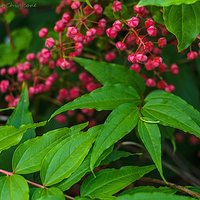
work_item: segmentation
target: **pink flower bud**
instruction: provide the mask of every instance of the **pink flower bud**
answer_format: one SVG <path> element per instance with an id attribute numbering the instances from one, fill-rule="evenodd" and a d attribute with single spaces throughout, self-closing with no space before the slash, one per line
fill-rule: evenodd
<path id="1" fill-rule="evenodd" d="M 103 10 L 102 6 L 99 4 L 95 4 L 93 7 L 96 14 L 102 14 Z"/>
<path id="2" fill-rule="evenodd" d="M 133 28 L 138 26 L 139 22 L 139 18 L 135 17 L 133 17 L 127 21 L 129 27 Z"/>
<path id="3" fill-rule="evenodd" d="M 156 36 L 157 34 L 157 28 L 153 26 L 149 26 L 151 27 L 147 28 L 147 32 L 149 36 Z"/>
<path id="4" fill-rule="evenodd" d="M 126 44 L 123 42 L 120 41 L 116 43 L 116 48 L 122 51 L 126 49 Z"/>
<path id="5" fill-rule="evenodd" d="M 113 11 L 114 12 L 118 12 L 122 10 L 122 3 L 119 1 L 115 0 L 113 3 L 112 7 Z"/>
<path id="6" fill-rule="evenodd" d="M 154 79 L 150 78 L 149 77 L 146 81 L 146 86 L 151 87 L 155 87 L 156 85 L 156 83 Z"/>
<path id="7" fill-rule="evenodd" d="M 45 38 L 46 37 L 48 33 L 48 29 L 47 28 L 44 28 L 40 29 L 39 33 L 38 33 L 40 38 Z"/>
<path id="8" fill-rule="evenodd" d="M 55 42 L 53 38 L 51 37 L 49 38 L 47 38 L 45 44 L 46 47 L 48 48 L 52 48 L 54 46 Z"/>

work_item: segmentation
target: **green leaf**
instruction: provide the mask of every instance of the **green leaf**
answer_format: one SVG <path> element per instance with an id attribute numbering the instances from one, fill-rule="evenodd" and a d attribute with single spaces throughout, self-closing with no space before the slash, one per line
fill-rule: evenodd
<path id="1" fill-rule="evenodd" d="M 33 194 L 32 198 L 30 199 L 33 200 L 43 199 L 45 200 L 49 198 L 52 198 L 52 200 L 53 200 L 53 198 L 56 200 L 65 200 L 65 197 L 62 191 L 59 189 L 55 187 L 51 187 L 53 188 L 37 188 Z"/>
<path id="2" fill-rule="evenodd" d="M 28 185 L 26 181 L 22 176 L 17 175 L 14 175 L 10 176 L 4 176 L 0 177 L 0 200 L 29 200 L 29 189 Z"/>
<path id="3" fill-rule="evenodd" d="M 90 163 L 91 153 L 89 153 L 85 159 L 75 172 L 68 178 L 64 180 L 56 186 L 59 188 L 63 191 L 65 191 L 69 189 L 76 183 L 81 180 L 81 179 L 86 173 L 90 172 Z M 106 150 L 98 160 L 96 164 L 96 166 L 100 166 L 99 165 L 104 158 L 108 156 L 108 154 L 110 154 L 113 149 L 113 147 L 110 147 L 110 148 Z M 100 128 L 99 131 L 101 130 Z"/>
<path id="4" fill-rule="evenodd" d="M 150 102 L 154 104 L 155 103 L 159 104 L 174 105 L 176 106 L 178 110 L 180 110 L 188 115 L 189 115 L 196 124 L 200 126 L 200 112 L 181 98 L 171 93 L 166 92 L 162 90 L 152 91 L 145 99 L 145 102 L 149 103 Z"/>
<path id="5" fill-rule="evenodd" d="M 126 103 L 128 104 L 123 104 L 113 110 L 106 120 L 103 127 L 101 132 L 98 136 L 95 142 L 91 157 L 90 166 L 91 169 L 93 169 L 95 165 L 96 162 L 103 152 L 123 137 L 131 131 L 136 125 L 139 119 L 139 112 L 137 108 L 133 105 L 130 103 Z"/>
<path id="6" fill-rule="evenodd" d="M 42 161 L 46 155 L 50 150 L 64 139 L 76 133 L 79 133 L 80 129 L 84 128 L 87 123 L 85 125 L 85 123 L 80 125 L 69 128 L 62 128 L 50 131 L 43 135 L 43 136 L 32 139 L 25 142 L 18 147 L 15 152 L 13 157 L 13 161 L 12 163 L 13 169 L 16 173 L 25 174 L 32 173 L 40 170 L 41 168 Z"/>
<path id="7" fill-rule="evenodd" d="M 151 171 L 156 167 L 152 166 L 146 166 L 142 167 L 134 166 L 128 166 L 118 169 L 108 169 L 102 170 L 96 173 L 96 179 L 93 175 L 84 181 L 81 187 L 81 196 L 87 196 L 93 198 L 102 198 L 113 195 L 127 186 L 131 183 L 139 179 Z"/>
<path id="8" fill-rule="evenodd" d="M 64 179 L 70 177 L 71 174 L 76 171 L 76 169 L 80 166 L 84 159 L 87 155 L 98 133 L 99 128 L 98 126 L 90 129 L 86 133 L 82 133 L 74 135 L 65 139 L 61 142 L 48 153 L 44 159 L 42 164 L 41 173 L 41 179 L 44 185 L 49 186 L 60 182 Z"/>
<path id="9" fill-rule="evenodd" d="M 15 13 L 13 11 L 9 10 L 4 14 L 4 20 L 8 23 L 6 24 L 10 24 L 13 20 L 15 17 Z"/>
<path id="10" fill-rule="evenodd" d="M 45 125 L 44 124 L 44 123 L 37 123 L 33 124 L 23 125 L 19 128 L 15 128 L 14 126 L 0 126 L 0 151 L 10 148 L 10 147 L 15 145 L 19 143 L 22 138 L 24 133 L 30 128 L 34 128 Z M 46 121 L 45 123 L 46 124 Z"/>
<path id="11" fill-rule="evenodd" d="M 11 34 L 11 36 L 13 39 L 14 46 L 16 51 L 19 51 L 27 49 L 30 45 L 32 38 L 32 33 L 29 29 L 25 28 L 19 28 L 21 29 L 14 30 Z"/>
<path id="12" fill-rule="evenodd" d="M 176 192 L 177 192 L 177 190 L 167 187 L 161 187 L 163 186 L 156 188 L 158 187 L 150 186 L 139 186 L 137 187 L 136 187 L 126 190 L 120 194 L 120 196 L 128 194 L 131 195 L 138 193 L 150 193 L 157 192 L 168 193 L 172 194 Z"/>
<path id="13" fill-rule="evenodd" d="M 136 89 L 139 94 L 143 93 L 145 88 L 144 80 L 136 73 L 131 70 L 128 69 L 121 65 L 108 63 L 104 62 L 97 61 L 81 58 L 74 58 L 74 60 L 82 66 L 84 67 L 84 69 L 91 73 L 98 81 L 104 85 L 108 83 L 109 84 L 113 84 L 120 83 L 131 86 L 135 89 Z"/>
<path id="14" fill-rule="evenodd" d="M 165 1 L 161 0 L 140 0 L 138 4 L 138 6 L 145 6 L 149 5 L 162 6 L 169 6 L 173 5 L 188 4 L 192 4 L 198 1 L 199 0 L 163 0 Z"/>
<path id="15" fill-rule="evenodd" d="M 200 17 L 200 2 L 196 2 L 196 3 L 188 5 L 183 4 L 179 6 L 172 6 L 164 8 L 164 18 L 165 24 L 168 30 L 175 35 L 178 40 L 178 50 L 181 51 L 185 49 L 190 46 L 190 45 L 196 38 L 200 32 L 200 23 L 199 25 Z"/>
<path id="16" fill-rule="evenodd" d="M 164 92 L 160 91 L 156 91 L 149 94 L 145 100 L 147 102 L 142 109 L 142 113 L 145 117 L 149 117 L 151 118 L 159 121 L 159 123 L 165 126 L 168 126 L 179 129 L 185 132 L 188 132 L 197 136 L 198 137 L 200 137 L 200 133 L 199 120 L 198 115 L 199 117 L 200 113 L 196 110 L 190 105 L 188 104 L 183 100 L 179 98 L 174 95 Z M 159 97 L 157 96 L 160 95 Z M 154 98 L 157 97 L 159 98 Z"/>
<path id="17" fill-rule="evenodd" d="M 5 66 L 14 64 L 16 60 L 18 57 L 18 52 L 12 49 L 10 45 L 6 44 L 0 44 L 0 53 L 1 51 L 0 58 L 1 62 L 0 63 L 0 67 L 5 67 Z"/>
<path id="18" fill-rule="evenodd" d="M 117 198 L 117 200 L 151 200 L 149 199 L 158 200 L 195 200 L 194 198 L 183 196 L 176 195 L 172 194 L 168 194 L 160 192 L 156 192 L 150 193 L 151 192 L 146 193 L 145 192 L 141 193 L 137 193 L 132 195 L 124 195 Z"/>
<path id="19" fill-rule="evenodd" d="M 21 95 L 20 94 L 20 99 L 17 106 L 14 111 L 9 118 L 7 122 L 7 125 L 11 125 L 17 127 L 15 128 L 19 128 L 22 124 L 29 124 L 33 123 L 33 120 L 31 112 L 29 110 L 29 99 L 28 90 L 26 84 L 23 84 Z M 36 135 L 34 130 L 28 130 L 23 139 L 23 141 L 27 140 L 28 139 L 36 137 L 34 136 Z"/>
<path id="20" fill-rule="evenodd" d="M 162 178 L 165 180 L 163 173 L 161 159 L 161 136 L 159 128 L 157 124 L 147 123 L 141 120 L 138 123 L 138 132 L 141 139 L 150 155 L 156 166 Z"/>
<path id="21" fill-rule="evenodd" d="M 54 112 L 50 118 L 51 119 L 55 116 L 59 114 L 68 110 L 72 110 L 82 108 L 94 108 L 100 111 L 101 110 L 111 110 L 115 108 L 121 104 L 126 103 L 132 102 L 133 105 L 138 105 L 139 103 L 139 97 L 137 93 L 134 88 L 119 84 L 114 84 L 116 85 L 106 85 L 98 89 L 97 89 L 90 93 L 82 96 L 78 98 L 73 101 L 66 104 Z"/>

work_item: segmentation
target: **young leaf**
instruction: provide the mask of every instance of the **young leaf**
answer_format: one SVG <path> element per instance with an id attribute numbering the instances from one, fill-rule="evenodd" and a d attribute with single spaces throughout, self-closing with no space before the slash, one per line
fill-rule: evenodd
<path id="1" fill-rule="evenodd" d="M 46 156 L 43 161 L 41 169 L 41 179 L 44 185 L 49 186 L 58 183 L 64 179 L 70 177 L 71 174 L 76 171 L 76 169 L 80 166 L 84 159 L 87 155 L 98 133 L 98 131 L 101 126 L 97 126 L 90 129 L 89 129 L 87 133 L 82 133 L 74 135 L 65 139 L 53 148 Z"/>
<path id="2" fill-rule="evenodd" d="M 65 200 L 65 197 L 62 191 L 59 189 L 55 187 L 51 187 L 53 188 L 47 188 L 49 189 L 43 188 L 45 189 L 41 188 L 37 188 L 34 192 L 32 197 L 31 200 L 37 200 L 41 198 L 46 200 L 46 199 L 50 198 L 54 199 L 53 198 L 56 200 Z"/>
<path id="3" fill-rule="evenodd" d="M 165 24 L 168 30 L 175 35 L 178 40 L 178 50 L 181 51 L 185 49 L 190 46 L 190 45 L 196 38 L 200 32 L 200 23 L 199 25 L 200 17 L 200 3 L 198 0 L 198 2 L 188 5 L 184 4 L 177 6 L 164 7 L 164 18 Z"/>
<path id="4" fill-rule="evenodd" d="M 161 159 L 161 136 L 159 128 L 157 124 L 149 123 L 148 123 L 141 120 L 138 123 L 138 132 L 141 139 L 150 155 L 156 166 L 162 178 L 165 180 L 163 175 Z"/>
<path id="5" fill-rule="evenodd" d="M 86 173 L 90 172 L 90 163 L 91 153 L 89 153 L 85 159 L 75 172 L 68 178 L 62 181 L 61 183 L 57 184 L 57 187 L 61 189 L 63 191 L 65 191 L 69 189 L 76 183 L 81 180 L 81 179 Z M 112 152 L 113 148 L 114 147 L 110 147 L 110 148 L 106 150 L 98 160 L 95 167 L 100 165 L 101 161 L 105 158 Z"/>
<path id="6" fill-rule="evenodd" d="M 108 117 L 105 122 L 101 132 L 98 136 L 95 142 L 91 156 L 90 167 L 92 170 L 94 167 L 96 162 L 103 152 L 123 137 L 131 131 L 136 125 L 138 121 L 139 117 L 139 113 L 137 107 L 136 107 L 130 103 L 126 103 L 128 104 L 123 104 L 114 109 Z"/>
<path id="7" fill-rule="evenodd" d="M 84 67 L 84 69 L 91 73 L 98 81 L 104 85 L 108 83 L 108 84 L 112 84 L 121 83 L 123 84 L 132 86 L 140 94 L 144 91 L 145 87 L 144 80 L 136 73 L 128 69 L 121 65 L 108 63 L 104 62 L 97 61 L 81 58 L 74 58 L 74 60 L 82 66 Z"/>
<path id="8" fill-rule="evenodd" d="M 14 153 L 12 165 L 13 166 L 13 170 L 17 173 L 24 174 L 32 173 L 40 170 L 42 161 L 46 155 L 50 150 L 64 139 L 74 134 L 79 132 L 80 131 L 79 127 L 77 130 L 73 126 L 73 131 L 70 130 L 72 129 L 65 127 L 67 128 L 62 128 L 50 131 L 43 135 L 43 136 L 32 139 L 25 142 L 18 147 Z"/>
<path id="9" fill-rule="evenodd" d="M 150 94 L 149 94 L 145 100 L 147 102 L 142 109 L 142 114 L 146 117 L 150 117 L 150 118 L 158 120 L 160 124 L 169 126 L 175 128 L 191 133 L 197 136 L 198 137 L 200 137 L 200 128 L 196 122 L 196 121 L 199 122 L 198 115 L 199 115 L 198 111 L 197 111 L 184 101 L 174 95 L 168 94 L 164 92 L 157 91 Z M 156 97 L 160 94 L 162 95 L 156 99 Z"/>
<path id="10" fill-rule="evenodd" d="M 167 6 L 175 5 L 186 4 L 192 4 L 198 1 L 199 0 L 164 0 L 166 1 L 160 0 L 140 0 L 138 4 L 138 6 L 145 6 L 149 5 L 162 6 L 160 7 Z"/>
<path id="11" fill-rule="evenodd" d="M 17 175 L 14 175 L 10 176 L 4 176 L 0 177 L 0 200 L 29 200 L 29 189 L 28 185 L 26 181 L 22 176 Z"/>
<path id="12" fill-rule="evenodd" d="M 146 166 L 142 167 L 132 166 L 128 166 L 118 169 L 108 169 L 102 170 L 96 173 L 96 178 L 92 175 L 87 179 L 84 181 L 81 187 L 81 196 L 87 196 L 93 198 L 105 198 L 105 197 L 113 195 L 127 186 L 131 183 L 139 179 L 151 171 L 156 167 L 152 166 Z"/>
<path id="13" fill-rule="evenodd" d="M 71 110 L 85 108 L 94 108 L 100 111 L 101 110 L 111 110 L 115 108 L 121 104 L 126 103 L 132 102 L 133 105 L 138 105 L 139 103 L 139 96 L 135 90 L 134 88 L 119 84 L 114 84 L 116 85 L 108 85 L 104 86 L 101 88 L 97 89 L 90 93 L 82 96 L 78 98 L 73 101 L 66 104 L 57 110 L 53 113 L 50 119 L 59 114 L 68 110 Z"/>
<path id="14" fill-rule="evenodd" d="M 138 193 L 131 195 L 124 195 L 117 198 L 117 200 L 150 200 L 148 199 L 157 200 L 195 200 L 194 198 L 183 196 L 176 195 L 172 194 L 168 194 L 160 192 L 155 192 L 151 193 L 151 192 L 146 193 L 144 192 L 140 192 L 142 193 Z"/>
<path id="15" fill-rule="evenodd" d="M 47 123 L 45 122 L 41 122 L 43 123 L 37 123 L 33 124 L 23 125 L 19 128 L 15 128 L 14 126 L 0 126 L 0 151 L 10 148 L 10 147 L 15 145 L 19 143 L 20 142 L 22 138 L 24 133 L 29 129 L 34 128 L 41 126 L 43 126 Z"/>

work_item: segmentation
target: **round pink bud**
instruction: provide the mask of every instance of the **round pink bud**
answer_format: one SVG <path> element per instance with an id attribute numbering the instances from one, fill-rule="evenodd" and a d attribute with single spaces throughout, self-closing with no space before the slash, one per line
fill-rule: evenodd
<path id="1" fill-rule="evenodd" d="M 167 71 L 167 65 L 164 63 L 162 63 L 158 66 L 159 72 L 163 73 Z"/>
<path id="2" fill-rule="evenodd" d="M 109 62 L 110 62 L 116 59 L 116 54 L 114 52 L 110 52 L 105 55 L 105 60 Z"/>
<path id="3" fill-rule="evenodd" d="M 96 29 L 94 28 L 90 28 L 92 29 L 89 29 L 86 33 L 87 36 L 91 37 L 95 35 L 96 33 Z"/>
<path id="4" fill-rule="evenodd" d="M 154 67 L 158 67 L 163 61 L 161 57 L 154 57 L 152 61 L 152 63 Z"/>
<path id="5" fill-rule="evenodd" d="M 177 75 L 179 72 L 179 66 L 178 68 L 177 64 L 172 64 L 170 68 L 170 72 L 173 74 Z"/>
<path id="6" fill-rule="evenodd" d="M 198 53 L 196 51 L 192 51 L 188 53 L 187 56 L 188 61 L 189 60 L 193 60 L 197 58 L 198 57 Z"/>
<path id="7" fill-rule="evenodd" d="M 154 79 L 150 78 L 149 77 L 146 81 L 146 86 L 151 87 L 155 87 L 156 85 L 156 81 Z"/>
<path id="8" fill-rule="evenodd" d="M 128 55 L 128 61 L 132 63 L 135 63 L 136 62 L 136 58 L 135 54 L 132 54 Z"/>
<path id="9" fill-rule="evenodd" d="M 71 18 L 70 14 L 67 12 L 65 12 L 62 17 L 62 21 L 65 23 L 69 23 L 69 22 Z"/>
<path id="10" fill-rule="evenodd" d="M 139 18 L 135 17 L 133 17 L 127 21 L 129 27 L 133 28 L 138 26 L 139 22 Z"/>
<path id="11" fill-rule="evenodd" d="M 78 33 L 78 29 L 76 27 L 72 26 L 70 27 L 68 27 L 66 35 L 67 37 L 72 38 Z"/>
<path id="12" fill-rule="evenodd" d="M 102 14 L 103 10 L 102 6 L 99 4 L 95 4 L 93 7 L 96 14 Z"/>
<path id="13" fill-rule="evenodd" d="M 175 86 L 171 84 L 170 84 L 166 86 L 165 89 L 166 92 L 173 92 L 175 90 Z"/>
<path id="14" fill-rule="evenodd" d="M 106 26 L 106 21 L 103 17 L 103 19 L 100 19 L 98 23 L 98 27 L 103 28 L 107 27 Z"/>
<path id="15" fill-rule="evenodd" d="M 153 19 L 149 18 L 145 21 L 145 27 L 148 28 L 151 26 L 154 26 L 155 23 Z"/>
<path id="16" fill-rule="evenodd" d="M 148 11 L 145 7 L 141 6 L 137 6 L 137 5 L 133 7 L 133 9 L 135 13 L 140 15 L 142 17 L 146 17 L 149 13 Z"/>
<path id="17" fill-rule="evenodd" d="M 126 44 L 123 42 L 120 41 L 116 43 L 116 48 L 122 51 L 126 50 Z"/>
<path id="18" fill-rule="evenodd" d="M 42 55 L 44 58 L 49 59 L 51 58 L 51 52 L 47 49 L 43 48 L 45 49 L 42 49 L 41 54 L 42 52 Z"/>
<path id="19" fill-rule="evenodd" d="M 86 89 L 90 92 L 94 90 L 100 86 L 92 82 L 91 82 L 86 85 Z"/>
<path id="20" fill-rule="evenodd" d="M 8 89 L 9 85 L 9 81 L 7 80 L 2 80 L 0 83 L 0 90 L 2 93 L 6 93 Z"/>
<path id="21" fill-rule="evenodd" d="M 147 28 L 147 32 L 149 36 L 156 36 L 157 34 L 157 28 L 153 26 L 149 26 L 151 27 Z"/>
<path id="22" fill-rule="evenodd" d="M 45 38 L 46 37 L 48 33 L 48 29 L 47 28 L 44 28 L 40 29 L 39 33 L 38 33 L 40 38 Z"/>
<path id="23" fill-rule="evenodd" d="M 55 42 L 53 38 L 51 37 L 49 38 L 47 38 L 45 44 L 46 47 L 48 48 L 52 48 L 54 46 Z"/>
<path id="24" fill-rule="evenodd" d="M 57 32 L 63 32 L 65 28 L 65 24 L 62 20 L 58 20 L 60 21 L 57 21 L 55 26 L 54 27 L 54 31 Z"/>
<path id="25" fill-rule="evenodd" d="M 145 64 L 145 69 L 148 71 L 154 70 L 155 68 L 155 67 L 152 60 L 149 59 Z"/>
<path id="26" fill-rule="evenodd" d="M 72 1 L 71 8 L 72 9 L 74 10 L 79 8 L 80 6 L 80 2 L 77 0 L 73 2 Z"/>
<path id="27" fill-rule="evenodd" d="M 152 52 L 154 47 L 154 44 L 150 41 L 144 43 L 144 48 L 145 52 Z"/>
<path id="28" fill-rule="evenodd" d="M 80 89 L 77 87 L 72 87 L 74 88 L 70 89 L 69 93 L 70 91 L 70 97 L 73 99 L 77 98 L 78 96 L 79 98 L 80 93 Z"/>
<path id="29" fill-rule="evenodd" d="M 66 70 L 66 69 L 70 69 L 71 66 L 70 62 L 66 61 L 68 60 L 63 59 L 63 60 L 60 64 L 61 69 Z"/>
<path id="30" fill-rule="evenodd" d="M 148 57 L 145 55 L 141 53 L 139 53 L 135 55 L 136 61 L 140 63 L 143 63 L 147 61 Z"/>
<path id="31" fill-rule="evenodd" d="M 113 24 L 113 29 L 118 32 L 119 31 L 122 29 L 122 23 L 118 20 L 116 20 Z"/>
<path id="32" fill-rule="evenodd" d="M 122 3 L 119 1 L 115 0 L 113 3 L 112 7 L 113 11 L 114 12 L 118 12 L 122 10 Z"/>
<path id="33" fill-rule="evenodd" d="M 156 87 L 159 89 L 164 89 L 166 86 L 167 85 L 165 81 L 164 80 L 160 80 L 160 82 L 159 80 Z"/>
<path id="34" fill-rule="evenodd" d="M 160 38 L 158 40 L 158 47 L 162 48 L 166 46 L 167 44 L 167 39 L 164 37 Z"/>
<path id="35" fill-rule="evenodd" d="M 3 76 L 5 76 L 7 72 L 6 69 L 7 68 L 2 68 L 0 71 L 0 75 Z"/>
<path id="36" fill-rule="evenodd" d="M 106 31 L 107 36 L 110 38 L 115 39 L 117 35 L 117 33 L 113 27 L 112 28 L 108 28 Z"/>
<path id="37" fill-rule="evenodd" d="M 29 61 L 33 61 L 35 58 L 35 54 L 33 53 L 29 53 L 28 55 L 27 53 L 26 59 Z"/>
<path id="38" fill-rule="evenodd" d="M 10 75 L 13 75 L 17 73 L 17 68 L 15 67 L 11 67 L 7 69 L 9 70 L 6 72 Z"/>
<path id="39" fill-rule="evenodd" d="M 132 64 L 130 67 L 130 69 L 138 73 L 139 71 L 140 73 L 140 65 L 136 63 L 137 64 Z"/>
<path id="40" fill-rule="evenodd" d="M 55 119 L 57 122 L 64 124 L 67 122 L 67 117 L 65 115 L 61 114 L 60 114 L 56 116 Z"/>

